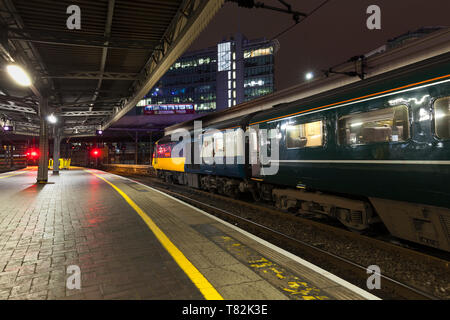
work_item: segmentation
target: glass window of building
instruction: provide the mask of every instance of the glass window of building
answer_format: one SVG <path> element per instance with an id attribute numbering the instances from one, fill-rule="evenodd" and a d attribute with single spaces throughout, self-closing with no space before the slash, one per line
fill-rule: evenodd
<path id="1" fill-rule="evenodd" d="M 360 145 L 381 142 L 400 142 L 409 139 L 409 114 L 407 105 L 400 105 L 394 107 L 368 112 L 345 116 L 339 119 L 339 141 L 341 145 Z"/>
<path id="2" fill-rule="evenodd" d="M 218 44 L 218 71 L 225 71 L 230 70 L 231 64 L 231 42 L 225 42 L 227 43 L 222 43 Z"/>
<path id="3" fill-rule="evenodd" d="M 267 48 L 263 48 L 252 50 L 248 50 L 244 51 L 244 58 L 251 58 L 259 56 L 268 55 L 273 54 L 273 47 L 269 47 Z"/>
<path id="4" fill-rule="evenodd" d="M 288 125 L 286 129 L 286 144 L 288 149 L 323 146 L 323 123 L 321 120 L 319 121 L 293 125 Z"/>
<path id="5" fill-rule="evenodd" d="M 450 97 L 446 97 L 438 99 L 434 102 L 434 110 L 435 128 L 435 132 L 436 136 L 442 139 L 450 139 Z"/>

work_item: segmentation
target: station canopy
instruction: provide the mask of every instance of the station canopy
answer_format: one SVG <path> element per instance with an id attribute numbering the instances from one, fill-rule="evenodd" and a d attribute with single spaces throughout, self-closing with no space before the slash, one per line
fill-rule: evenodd
<path id="1" fill-rule="evenodd" d="M 146 94 L 207 25 L 214 15 L 221 7 L 225 0 L 81 0 L 77 1 L 23 0 L 1 0 L 0 8 L 0 122 L 12 124 L 16 134 L 39 135 L 39 119 L 42 101 L 48 100 L 48 109 L 44 116 L 53 113 L 66 136 L 89 136 L 99 129 L 105 130 L 134 107 L 142 97 Z M 7 71 L 8 65 L 19 65 L 31 76 L 32 84 L 26 88 L 16 84 Z M 79 16 L 76 8 L 70 7 L 75 4 L 79 9 Z M 76 21 L 81 22 L 77 30 Z"/>

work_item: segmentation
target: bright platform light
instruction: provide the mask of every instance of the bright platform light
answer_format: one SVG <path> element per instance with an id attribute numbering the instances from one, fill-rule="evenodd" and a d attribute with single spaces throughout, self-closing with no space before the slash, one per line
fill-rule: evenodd
<path id="1" fill-rule="evenodd" d="M 31 80 L 27 73 L 19 66 L 15 65 L 7 65 L 7 70 L 10 75 L 19 85 L 24 86 L 30 86 L 31 84 Z"/>
<path id="2" fill-rule="evenodd" d="M 51 114 L 47 117 L 48 122 L 53 124 L 57 122 L 57 119 L 53 113 Z"/>
<path id="3" fill-rule="evenodd" d="M 306 72 L 305 78 L 306 80 L 310 80 L 313 79 L 314 75 L 312 72 L 308 72 L 307 74 Z"/>

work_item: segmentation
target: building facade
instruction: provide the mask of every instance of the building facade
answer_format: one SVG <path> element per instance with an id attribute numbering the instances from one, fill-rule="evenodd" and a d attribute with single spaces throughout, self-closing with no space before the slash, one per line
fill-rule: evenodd
<path id="1" fill-rule="evenodd" d="M 235 36 L 221 42 L 216 46 L 205 49 L 187 53 L 176 61 L 158 83 L 137 106 L 137 114 L 178 114 L 211 112 L 225 109 L 240 103 L 251 100 L 270 93 L 274 92 L 274 54 L 279 48 L 278 40 L 269 41 L 265 39 L 251 40 L 246 39 L 242 34 L 236 34 Z"/>

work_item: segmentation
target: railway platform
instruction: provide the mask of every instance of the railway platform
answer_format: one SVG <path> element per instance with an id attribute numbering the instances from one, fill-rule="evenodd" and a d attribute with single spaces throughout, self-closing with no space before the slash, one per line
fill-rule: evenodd
<path id="1" fill-rule="evenodd" d="M 56 176 L 50 176 L 48 185 L 36 185 L 36 167 L 0 174 L 0 299 L 157 299 L 218 300 L 222 299 L 245 300 L 286 300 L 290 299 L 309 300 L 353 300 L 378 299 L 373 295 L 321 269 L 234 226 L 165 194 L 135 181 L 98 170 L 73 168 Z"/>

